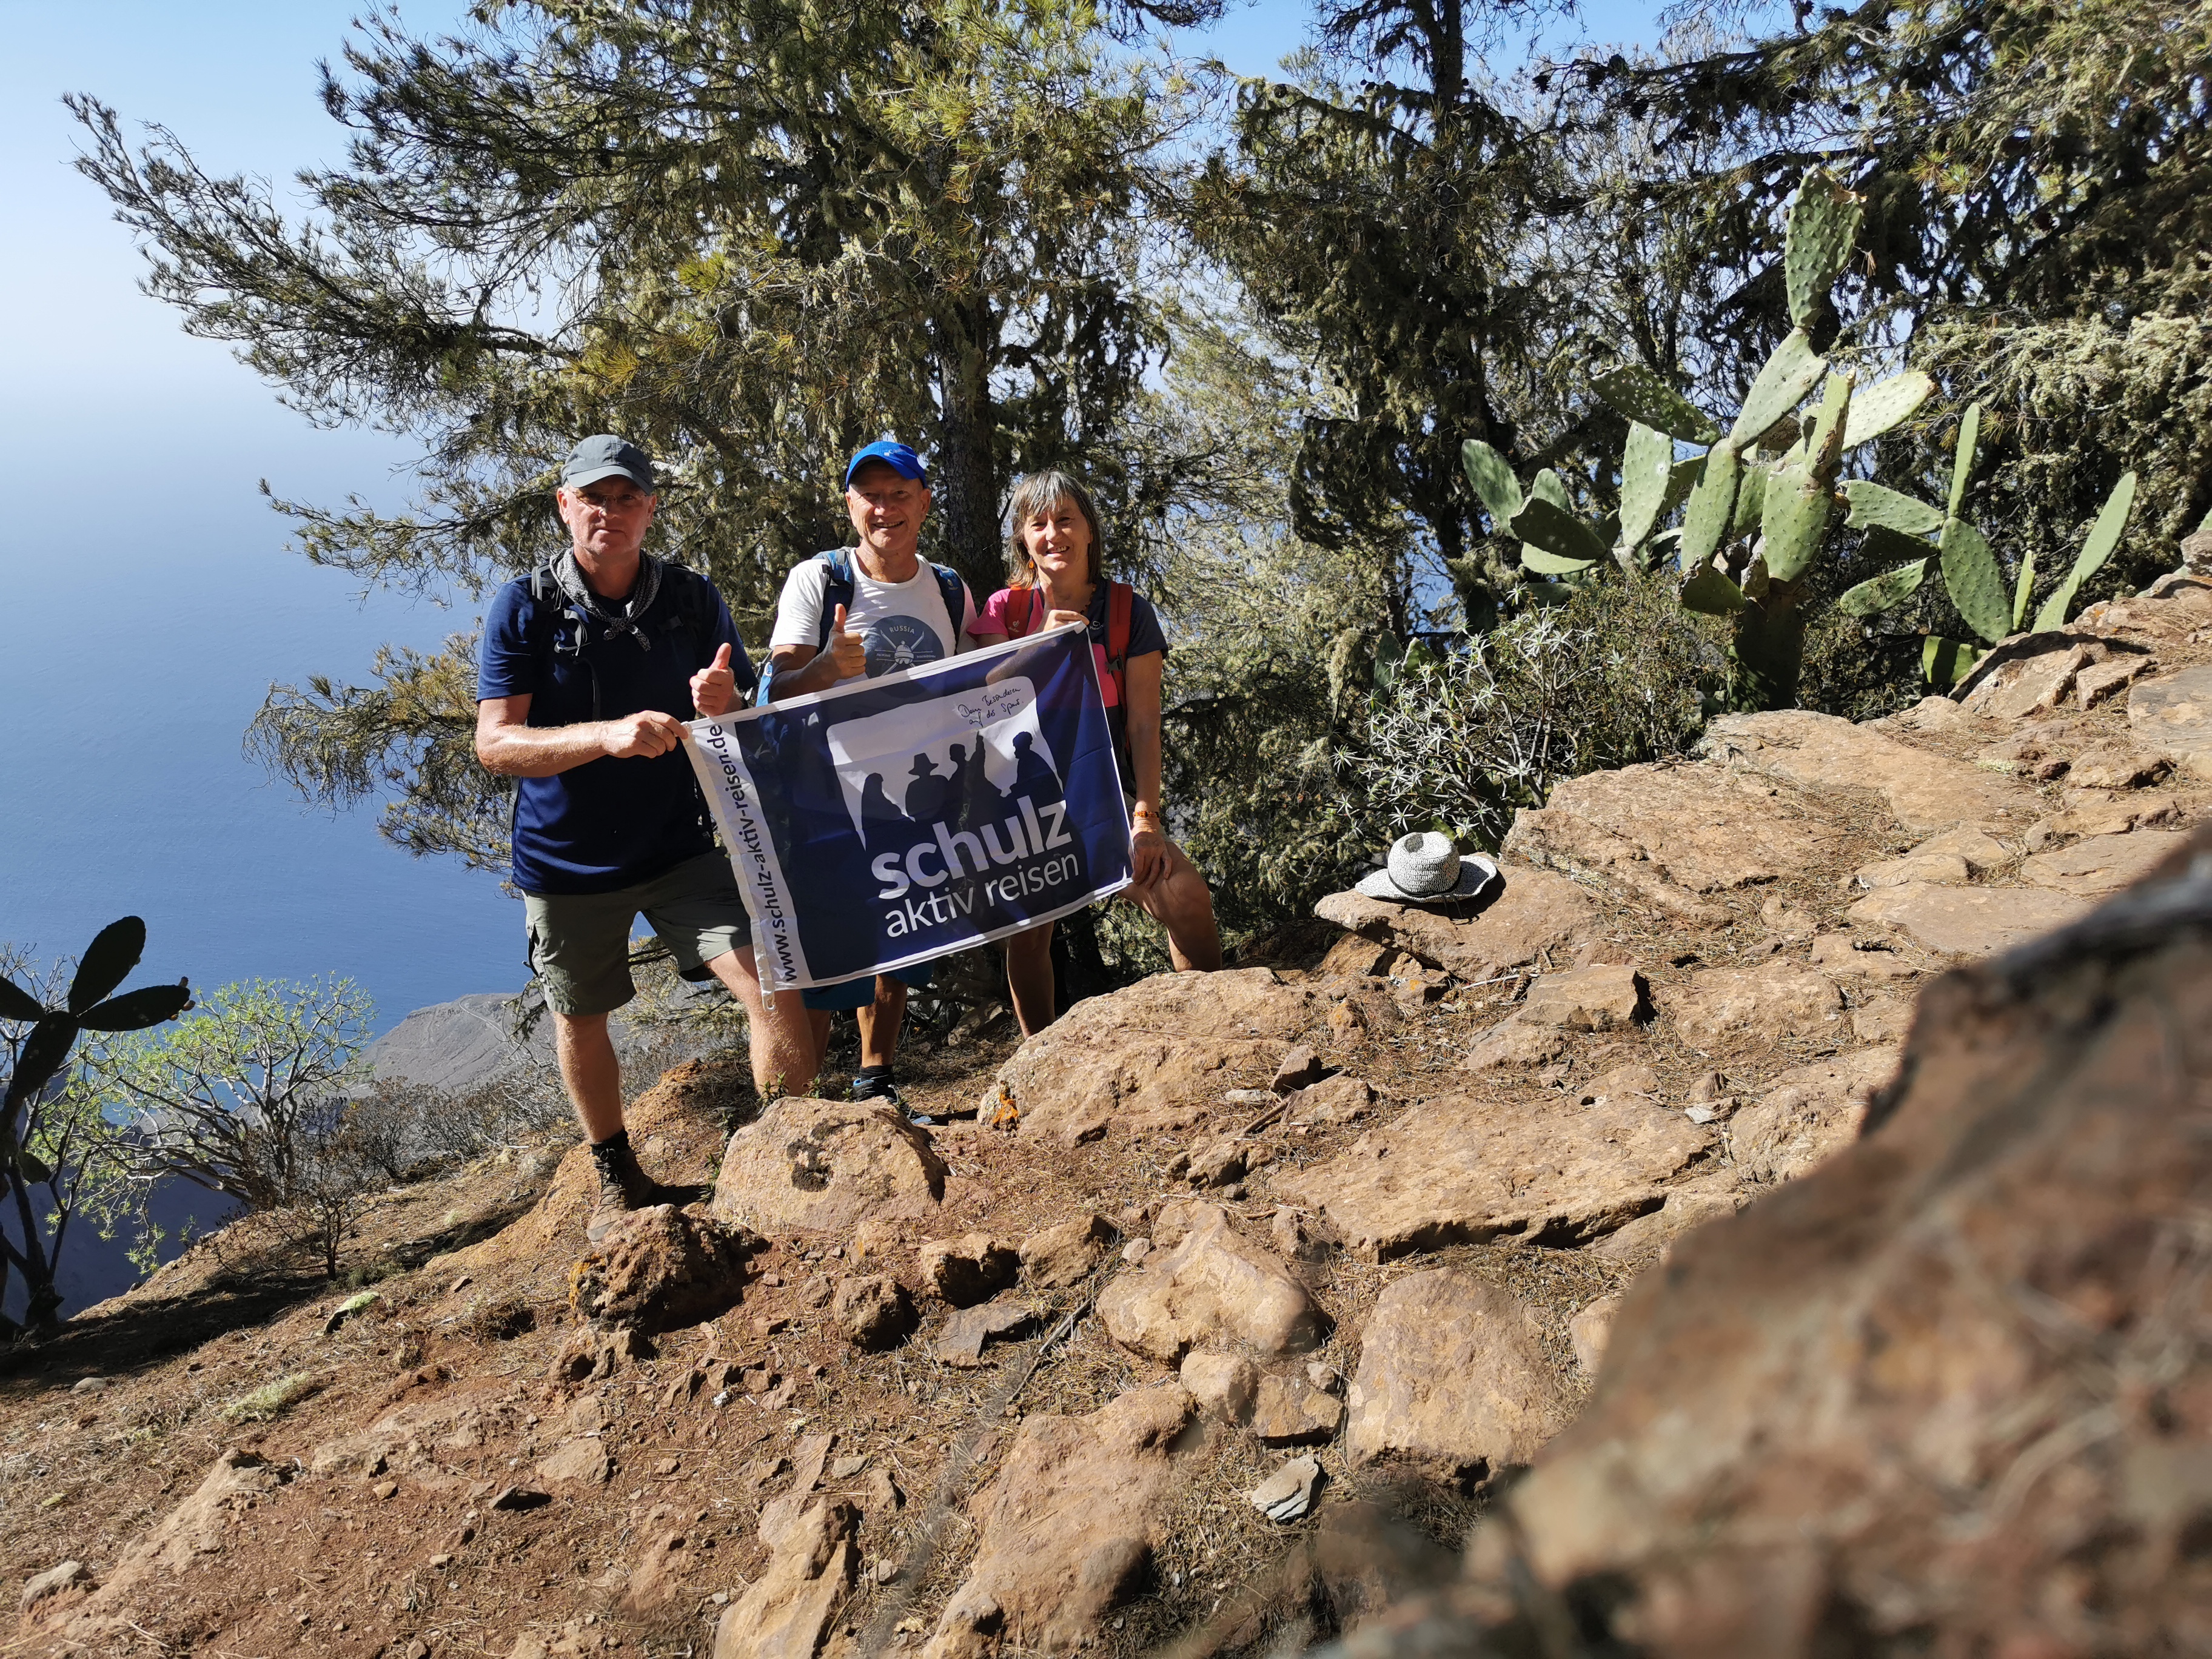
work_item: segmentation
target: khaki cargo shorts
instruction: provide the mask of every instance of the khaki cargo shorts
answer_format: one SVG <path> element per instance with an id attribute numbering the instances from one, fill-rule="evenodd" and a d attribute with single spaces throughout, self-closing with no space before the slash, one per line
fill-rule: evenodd
<path id="1" fill-rule="evenodd" d="M 673 956 L 678 970 L 687 978 L 705 978 L 704 964 L 734 950 L 750 948 L 750 922 L 728 861 L 720 852 L 694 858 L 648 881 L 600 895 L 525 895 L 529 961 L 551 1008 L 566 1016 L 589 1016 L 610 1012 L 631 1000 L 636 991 L 628 966 L 631 924 L 641 913 Z"/>

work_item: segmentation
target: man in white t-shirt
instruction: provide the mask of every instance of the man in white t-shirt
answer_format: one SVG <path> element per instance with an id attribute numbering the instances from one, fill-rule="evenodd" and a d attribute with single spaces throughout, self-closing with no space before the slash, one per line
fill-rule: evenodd
<path id="1" fill-rule="evenodd" d="M 860 545 L 848 552 L 823 555 L 799 564 L 787 575 L 770 639 L 769 701 L 827 690 L 836 685 L 943 659 L 972 646 L 969 633 L 976 616 L 973 597 L 957 575 L 919 557 L 919 533 L 932 500 L 926 469 L 912 448 L 894 441 L 868 444 L 852 457 L 845 471 L 846 503 Z M 802 1000 L 813 1014 L 817 1054 L 825 1044 L 830 1011 L 852 1008 L 859 1022 L 863 1066 L 852 1081 L 854 1098 L 880 1098 L 903 1108 L 892 1072 L 908 988 L 930 982 L 928 963 L 899 973 L 802 993 Z"/>

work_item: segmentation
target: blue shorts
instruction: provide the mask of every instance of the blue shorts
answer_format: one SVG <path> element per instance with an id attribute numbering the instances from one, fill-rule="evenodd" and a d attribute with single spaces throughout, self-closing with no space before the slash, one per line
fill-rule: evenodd
<path id="1" fill-rule="evenodd" d="M 801 993 L 802 1006 L 817 1011 L 851 1011 L 869 1006 L 875 998 L 875 979 L 872 976 L 863 976 L 830 986 L 806 989 Z M 910 965 L 886 976 L 897 980 L 910 988 L 926 988 L 933 978 L 933 963 Z"/>

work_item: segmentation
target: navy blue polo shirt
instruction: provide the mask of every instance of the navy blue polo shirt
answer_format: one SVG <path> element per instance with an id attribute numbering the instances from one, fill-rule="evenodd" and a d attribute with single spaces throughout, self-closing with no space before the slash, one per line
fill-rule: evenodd
<path id="1" fill-rule="evenodd" d="M 544 601 L 532 599 L 526 577 L 501 587 L 486 617 L 479 662 L 478 700 L 530 695 L 527 726 L 552 728 L 654 710 L 685 720 L 696 718 L 688 681 L 728 643 L 738 693 L 749 692 L 755 675 L 726 606 L 705 577 L 671 566 L 652 607 L 637 623 L 651 647 L 576 611 L 549 580 Z M 520 779 L 512 829 L 513 878 L 518 889 L 539 896 L 610 892 L 651 879 L 714 847 L 711 824 L 690 762 L 681 748 L 652 758 L 599 758 L 551 777 Z"/>

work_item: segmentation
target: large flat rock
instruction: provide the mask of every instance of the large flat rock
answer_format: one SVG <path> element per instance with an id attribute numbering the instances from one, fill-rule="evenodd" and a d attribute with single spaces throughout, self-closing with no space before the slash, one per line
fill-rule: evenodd
<path id="1" fill-rule="evenodd" d="M 1910 832 L 1927 834 L 1964 823 L 1997 833 L 2022 828 L 2041 815 L 2034 792 L 1973 765 L 1911 746 L 1863 726 L 1809 711 L 1789 710 L 1723 716 L 1710 725 L 1699 747 L 1704 754 L 1808 787 L 1853 787 L 1880 793 L 1894 818 Z"/>
<path id="2" fill-rule="evenodd" d="M 1574 881 L 1547 871 L 1502 864 L 1503 889 L 1478 909 L 1468 907 L 1434 908 L 1374 900 L 1351 890 L 1330 895 L 1316 904 L 1316 915 L 1379 944 L 1389 945 L 1469 983 L 1486 980 L 1566 951 L 1589 937 L 1599 916 L 1595 902 Z"/>
<path id="3" fill-rule="evenodd" d="M 1526 1463 L 1573 1415 L 1553 1366 L 1542 1353 L 1540 1328 L 1530 1310 L 1509 1293 L 1464 1269 L 1442 1268 L 1406 1274 L 1385 1288 L 1363 1333 L 1360 1361 L 1349 1393 L 1346 1447 L 1354 1462 L 1400 1459 L 1449 1480 Z"/>
<path id="4" fill-rule="evenodd" d="M 2128 715 L 2138 743 L 2168 755 L 2179 766 L 2203 779 L 2212 780 L 2212 666 L 2205 666 L 2138 683 L 2130 693 Z"/>
<path id="5" fill-rule="evenodd" d="M 1599 1237 L 1663 1201 L 1664 1184 L 1715 1149 L 1713 1132 L 1632 1095 L 1583 1108 L 1522 1099 L 1498 1101 L 1464 1093 L 1427 1100 L 1360 1139 L 1338 1158 L 1278 1182 L 1278 1191 L 1322 1212 L 1351 1250 L 1371 1261 L 1506 1235 L 1569 1244 Z"/>
<path id="6" fill-rule="evenodd" d="M 2187 843 L 2189 836 L 2179 832 L 2142 830 L 2126 833 L 2094 835 L 2058 850 L 2036 854 L 2022 861 L 2021 878 L 2039 886 L 2081 897 L 2100 897 L 2132 884 Z"/>
<path id="7" fill-rule="evenodd" d="M 1840 859 L 1844 833 L 1807 811 L 1791 793 L 1717 767 L 1660 763 L 1581 776 L 1559 784 L 1542 809 L 1521 810 L 1504 844 L 1505 851 L 1537 864 L 1607 884 L 1686 920 L 1715 922 L 1725 914 L 1700 896 L 1830 867 Z"/>
<path id="8" fill-rule="evenodd" d="M 1325 1010 L 1311 991 L 1282 983 L 1270 969 L 1257 967 L 1206 974 L 1161 974 L 1109 994 L 1088 999 L 1021 1046 L 997 1074 L 1001 1088 L 1020 1110 L 1020 1130 L 1072 1144 L 1098 1138 L 1115 1122 L 1167 1127 L 1188 1121 L 1231 1087 L 1268 1082 L 1289 1044 Z"/>
<path id="9" fill-rule="evenodd" d="M 2079 918 L 2088 908 L 2084 900 L 2040 888 L 2002 886 L 1955 887 L 1914 882 L 1877 890 L 1850 907 L 1848 915 L 1852 922 L 1895 927 L 1933 951 L 1977 957 L 1996 954 Z"/>

